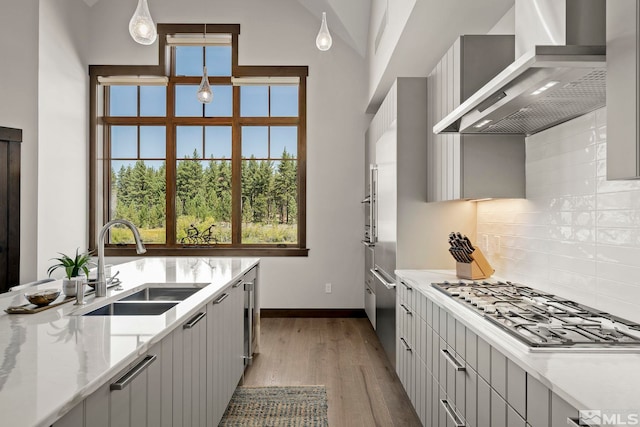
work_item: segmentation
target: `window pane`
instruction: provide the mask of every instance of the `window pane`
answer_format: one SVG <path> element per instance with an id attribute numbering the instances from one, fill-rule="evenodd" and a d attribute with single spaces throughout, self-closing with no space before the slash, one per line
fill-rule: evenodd
<path id="1" fill-rule="evenodd" d="M 231 159 L 232 151 L 232 128 L 229 126 L 207 126 L 205 129 L 205 158 L 222 158 Z"/>
<path id="2" fill-rule="evenodd" d="M 233 113 L 232 107 L 233 105 L 232 86 L 228 85 L 212 85 L 211 87 L 213 94 L 213 99 L 211 103 L 205 105 L 205 117 L 231 117 Z"/>
<path id="3" fill-rule="evenodd" d="M 166 154 L 166 132 L 164 126 L 142 126 L 140 129 L 140 158 L 165 158 Z"/>
<path id="4" fill-rule="evenodd" d="M 203 47 L 199 46 L 176 46 L 176 69 L 175 76 L 203 76 Z"/>
<path id="5" fill-rule="evenodd" d="M 137 86 L 111 86 L 109 90 L 109 108 L 110 106 L 109 115 L 112 116 L 137 116 Z"/>
<path id="6" fill-rule="evenodd" d="M 144 242 L 164 244 L 166 240 L 166 169 L 164 161 L 139 161 L 111 162 L 112 187 L 110 219 L 127 219 L 137 226 Z M 110 229 L 109 242 L 113 244 L 124 243 L 134 243 L 133 235 L 127 227 L 115 226 Z"/>
<path id="7" fill-rule="evenodd" d="M 272 162 L 265 160 L 251 160 L 243 160 L 242 175 L 242 244 L 289 244 L 297 242 L 297 163 L 293 161 Z"/>
<path id="8" fill-rule="evenodd" d="M 176 239 L 180 244 L 203 246 L 224 243 L 231 243 L 231 161 L 191 161 L 185 160 L 177 162 L 176 175 L 176 214 L 177 218 Z"/>
<path id="9" fill-rule="evenodd" d="M 276 117 L 282 116 L 289 117 L 298 117 L 298 86 L 271 86 L 271 116 Z"/>
<path id="10" fill-rule="evenodd" d="M 203 117 L 203 104 L 197 100 L 197 95 L 198 85 L 177 85 L 175 88 L 175 116 L 182 117 L 188 116 L 193 117 Z"/>
<path id="11" fill-rule="evenodd" d="M 178 126 L 177 129 L 176 141 L 177 151 L 176 158 L 180 159 L 187 158 L 202 158 L 203 133 L 203 128 L 200 126 Z"/>
<path id="12" fill-rule="evenodd" d="M 268 86 L 242 86 L 240 91 L 241 99 L 241 116 L 246 117 L 265 117 L 269 115 L 269 111 Z"/>
<path id="13" fill-rule="evenodd" d="M 231 46 L 207 46 L 205 49 L 206 55 L 206 59 L 205 59 L 207 67 L 208 75 L 213 76 L 230 76 L 231 74 L 232 63 L 231 54 L 232 51 Z"/>
<path id="14" fill-rule="evenodd" d="M 271 135 L 270 142 L 270 158 L 296 158 L 297 154 L 297 127 L 293 126 L 274 126 L 270 128 Z"/>
<path id="15" fill-rule="evenodd" d="M 249 158 L 254 157 L 257 158 L 268 158 L 268 127 L 262 126 L 244 126 L 242 129 L 242 158 Z"/>
<path id="16" fill-rule="evenodd" d="M 164 117 L 166 114 L 166 86 L 140 86 L 140 116 L 153 116 Z"/>
<path id="17" fill-rule="evenodd" d="M 138 158 L 137 139 L 137 126 L 111 126 L 111 158 Z"/>

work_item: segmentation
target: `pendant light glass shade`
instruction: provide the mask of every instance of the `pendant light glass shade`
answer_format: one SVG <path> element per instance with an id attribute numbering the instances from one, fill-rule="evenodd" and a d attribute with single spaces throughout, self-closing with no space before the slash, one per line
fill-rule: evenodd
<path id="1" fill-rule="evenodd" d="M 132 37 L 137 43 L 145 45 L 151 45 L 157 40 L 157 31 L 149 11 L 147 0 L 138 0 L 138 4 L 133 16 L 132 17 L 129 24 L 129 31 Z"/>
<path id="2" fill-rule="evenodd" d="M 326 12 L 323 12 L 322 17 L 322 21 L 320 29 L 316 39 L 316 45 L 318 49 L 322 51 L 326 51 L 330 49 L 332 45 L 332 38 L 329 32 L 326 19 Z"/>
<path id="3" fill-rule="evenodd" d="M 199 101 L 205 104 L 211 103 L 213 99 L 213 93 L 210 86 L 208 79 L 206 65 L 204 69 L 203 77 L 197 92 L 197 97 Z"/>

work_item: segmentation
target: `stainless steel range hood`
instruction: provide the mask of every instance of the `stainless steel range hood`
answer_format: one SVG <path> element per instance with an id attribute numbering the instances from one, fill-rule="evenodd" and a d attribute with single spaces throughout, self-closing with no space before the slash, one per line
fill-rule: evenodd
<path id="1" fill-rule="evenodd" d="M 518 59 L 501 72 L 433 127 L 434 133 L 497 134 L 518 134 L 531 135 L 599 108 L 606 104 L 606 49 L 604 40 L 605 0 L 515 0 L 516 42 L 516 55 Z"/>
<path id="2" fill-rule="evenodd" d="M 503 134 L 521 134 L 530 135 L 599 108 L 606 104 L 606 46 L 536 46 L 535 49 L 524 55 L 504 70 L 433 127 L 434 133 Z"/>

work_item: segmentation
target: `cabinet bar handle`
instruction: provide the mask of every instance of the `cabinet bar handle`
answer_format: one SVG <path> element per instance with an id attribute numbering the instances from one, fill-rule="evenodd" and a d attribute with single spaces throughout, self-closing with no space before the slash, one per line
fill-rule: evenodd
<path id="1" fill-rule="evenodd" d="M 412 315 L 412 313 L 406 306 L 406 305 L 401 303 L 400 305 L 405 311 L 408 315 Z"/>
<path id="2" fill-rule="evenodd" d="M 578 419 L 573 418 L 569 417 L 567 419 L 567 425 L 576 427 L 580 427 L 581 426 L 579 423 Z"/>
<path id="3" fill-rule="evenodd" d="M 413 291 L 413 288 L 412 287 L 407 285 L 404 281 L 400 281 L 401 284 L 404 285 L 405 288 L 409 291 Z"/>
<path id="4" fill-rule="evenodd" d="M 122 390 L 126 387 L 143 371 L 152 363 L 157 359 L 157 355 L 147 355 L 143 360 L 136 365 L 114 383 L 110 385 L 110 391 L 118 390 Z"/>
<path id="5" fill-rule="evenodd" d="M 214 305 L 222 303 L 228 296 L 229 294 L 226 293 L 213 302 Z"/>
<path id="6" fill-rule="evenodd" d="M 465 424 L 461 422 L 459 418 L 458 418 L 450 404 L 449 404 L 447 400 L 443 399 L 439 401 L 453 422 L 454 427 L 465 427 Z"/>
<path id="7" fill-rule="evenodd" d="M 412 348 L 411 348 L 403 337 L 400 338 L 400 339 L 404 346 L 407 351 L 412 352 Z"/>
<path id="8" fill-rule="evenodd" d="M 206 312 L 201 312 L 196 315 L 188 322 L 183 326 L 183 329 L 190 329 L 194 327 L 200 320 L 206 316 Z"/>
<path id="9" fill-rule="evenodd" d="M 457 361 L 453 355 L 446 349 L 440 349 L 441 353 L 450 364 L 454 367 L 456 371 L 464 371 L 467 369 L 461 363 Z"/>
<path id="10" fill-rule="evenodd" d="M 236 288 L 240 286 L 243 282 L 244 281 L 240 280 L 232 286 L 232 288 Z"/>

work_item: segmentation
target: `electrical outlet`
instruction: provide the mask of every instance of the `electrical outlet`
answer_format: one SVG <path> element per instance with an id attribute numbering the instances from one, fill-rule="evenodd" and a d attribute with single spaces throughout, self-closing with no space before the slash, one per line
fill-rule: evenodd
<path id="1" fill-rule="evenodd" d="M 495 236 L 495 252 L 498 256 L 500 254 L 501 250 L 501 236 Z"/>
<path id="2" fill-rule="evenodd" d="M 326 283 L 325 286 L 325 293 L 331 293 L 332 291 L 332 284 L 330 283 Z"/>

